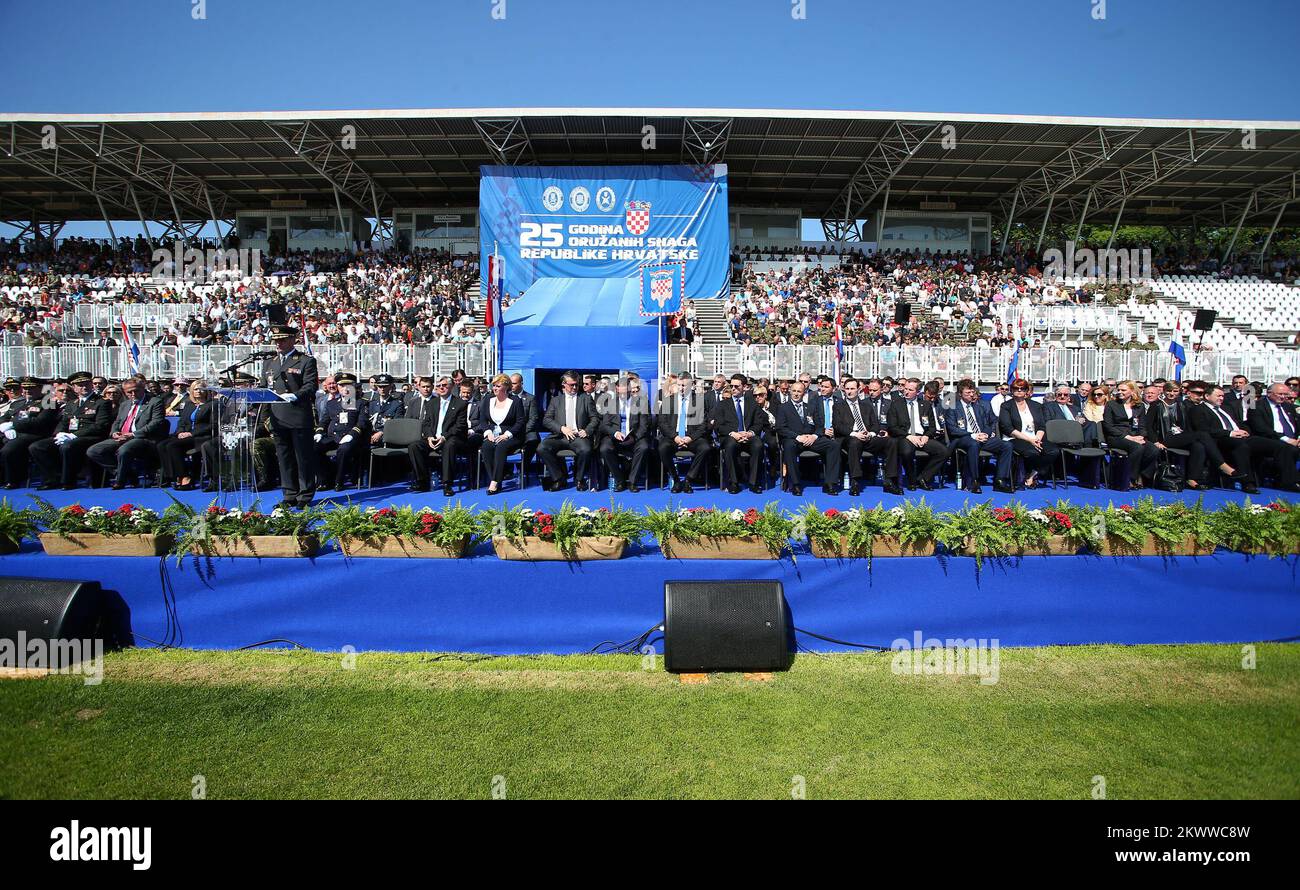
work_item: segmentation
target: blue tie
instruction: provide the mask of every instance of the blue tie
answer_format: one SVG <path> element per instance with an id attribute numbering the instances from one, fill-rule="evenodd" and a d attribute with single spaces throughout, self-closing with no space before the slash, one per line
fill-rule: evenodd
<path id="1" fill-rule="evenodd" d="M 679 415 L 677 429 L 677 437 L 685 437 L 686 433 L 686 410 L 687 404 L 685 398 L 679 396 Z"/>
<path id="2" fill-rule="evenodd" d="M 1286 412 L 1283 407 L 1277 405 L 1276 409 L 1280 417 L 1285 437 L 1292 438 L 1295 434 L 1295 430 L 1289 419 Z"/>
<path id="3" fill-rule="evenodd" d="M 741 399 L 735 398 L 735 403 L 738 425 L 737 432 L 745 430 L 745 425 L 743 419 L 743 412 Z"/>
<path id="4" fill-rule="evenodd" d="M 832 410 L 832 399 L 828 397 L 824 399 L 824 428 L 828 429 L 832 427 L 832 420 L 831 416 Z"/>

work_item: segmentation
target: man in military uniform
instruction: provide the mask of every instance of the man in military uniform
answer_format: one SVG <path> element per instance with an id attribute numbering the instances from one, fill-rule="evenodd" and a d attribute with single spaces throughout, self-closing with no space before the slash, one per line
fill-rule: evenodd
<path id="1" fill-rule="evenodd" d="M 5 392 L 0 394 L 4 399 L 3 404 L 0 404 L 0 423 L 12 422 L 13 418 L 13 404 L 22 397 L 22 390 L 19 381 L 11 377 L 5 380 L 3 387 Z"/>
<path id="2" fill-rule="evenodd" d="M 389 374 L 378 374 L 374 379 L 375 396 L 367 401 L 368 409 L 368 420 L 371 431 L 369 441 L 372 446 L 380 445 L 384 427 L 389 420 L 404 417 L 404 403 L 402 398 L 395 393 L 395 382 Z"/>
<path id="3" fill-rule="evenodd" d="M 39 490 L 55 489 L 61 485 L 65 491 L 77 488 L 77 478 L 86 461 L 86 454 L 90 447 L 108 437 L 113 420 L 113 404 L 93 393 L 92 375 L 87 372 L 76 372 L 66 380 L 76 397 L 65 404 L 54 430 L 53 436 L 32 444 L 29 450 L 30 456 L 41 468 L 44 481 Z"/>
<path id="4" fill-rule="evenodd" d="M 312 440 L 315 424 L 313 405 L 318 386 L 318 371 L 316 359 L 296 349 L 298 330 L 286 325 L 271 325 L 271 337 L 279 355 L 263 363 L 260 376 L 261 383 L 281 396 L 282 402 L 269 405 L 272 434 L 275 442 L 284 507 L 307 507 L 313 499 L 316 485 L 315 451 Z"/>
<path id="5" fill-rule="evenodd" d="M 339 397 L 326 402 L 325 415 L 320 417 L 313 437 L 319 475 L 318 488 L 322 490 L 344 489 L 349 470 L 356 471 L 359 458 L 369 447 L 369 404 L 357 396 L 357 377 L 347 371 L 334 375 Z M 328 453 L 335 450 L 332 468 Z"/>
<path id="6" fill-rule="evenodd" d="M 42 399 L 43 382 L 33 377 L 24 377 L 21 381 L 22 397 L 10 402 L 11 419 L 0 423 L 0 435 L 4 436 L 3 447 L 0 447 L 0 463 L 4 467 L 6 489 L 11 490 L 26 487 L 28 479 L 29 449 L 32 444 L 52 436 L 69 389 L 65 383 L 57 383 L 49 399 Z"/>

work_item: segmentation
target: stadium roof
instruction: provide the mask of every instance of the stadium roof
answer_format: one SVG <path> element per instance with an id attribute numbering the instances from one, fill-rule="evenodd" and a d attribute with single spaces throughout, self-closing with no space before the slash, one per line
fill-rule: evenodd
<path id="1" fill-rule="evenodd" d="M 887 199 L 892 210 L 920 210 L 922 202 L 952 203 L 954 209 L 992 212 L 995 220 L 1039 224 L 1050 207 L 1052 221 L 1111 223 L 1122 209 L 1125 224 L 1300 225 L 1296 185 L 1300 162 L 1300 121 L 1171 120 L 881 112 L 716 109 L 532 108 L 65 115 L 0 113 L 0 220 L 144 219 L 185 227 L 298 198 L 317 209 L 341 206 L 361 208 L 369 216 L 387 215 L 396 207 L 476 206 L 480 164 L 543 164 L 727 163 L 732 207 L 797 207 L 806 217 L 826 219 L 832 236 L 849 232 L 852 220 L 871 216 Z M 355 128 L 355 149 L 341 147 L 350 126 Z M 654 148 L 643 148 L 648 126 L 653 127 Z M 55 149 L 45 141 L 53 124 Z"/>

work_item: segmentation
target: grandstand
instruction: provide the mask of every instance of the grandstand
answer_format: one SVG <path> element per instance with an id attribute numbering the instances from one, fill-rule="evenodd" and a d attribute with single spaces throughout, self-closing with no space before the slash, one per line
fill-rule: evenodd
<path id="1" fill-rule="evenodd" d="M 782 300 L 816 297 L 817 308 L 802 314 L 797 335 L 758 340 L 733 323 L 721 301 L 697 300 L 690 313 L 691 342 L 663 344 L 660 365 L 713 373 L 737 356 L 772 371 L 831 367 L 829 325 L 863 300 L 830 294 L 825 282 L 873 270 L 863 283 L 873 311 L 848 320 L 850 363 L 861 367 L 960 368 L 989 383 L 1004 373 L 1017 339 L 1036 356 L 1026 366 L 1049 382 L 1103 368 L 1155 369 L 1160 358 L 1123 354 L 1181 333 L 1207 377 L 1241 365 L 1267 376 L 1296 374 L 1300 264 L 1268 252 L 1276 233 L 1300 226 L 1296 179 L 1300 122 L 1192 121 L 883 112 L 617 108 L 58 115 L 0 114 L 0 216 L 17 234 L 0 248 L 0 312 L 7 321 L 0 372 L 65 372 L 70 361 L 112 374 L 121 362 L 108 344 L 124 320 L 161 373 L 236 356 L 263 342 L 258 316 L 268 301 L 285 299 L 301 313 L 311 339 L 365 372 L 424 373 L 450 363 L 494 370 L 486 342 L 478 265 L 478 177 L 481 164 L 727 164 L 734 301 L 748 299 L 747 288 L 787 274 L 824 276 Z M 1235 231 L 1222 256 L 1163 256 L 1153 277 L 1124 282 L 1118 295 L 1087 278 L 1048 279 L 1037 272 L 1049 231 L 1081 232 L 1085 223 L 1109 225 L 1159 225 L 1181 233 L 1218 226 Z M 267 256 L 263 277 L 219 272 L 202 283 L 153 276 L 152 251 L 179 240 L 194 246 L 258 248 Z M 58 239 L 70 220 L 101 220 L 111 240 Z M 940 257 L 971 263 L 984 290 L 971 300 L 962 280 Z M 1213 330 L 1191 340 L 1191 313 L 1201 307 L 1220 312 Z M 893 333 L 888 320 L 899 301 L 911 306 L 912 325 Z M 117 239 L 113 222 L 138 221 L 145 238 Z M 820 220 L 823 239 L 801 240 L 805 220 Z M 49 125 L 58 137 L 57 162 L 41 141 Z M 1269 227 L 1262 241 L 1237 237 L 1254 225 Z M 344 127 L 355 133 L 355 147 L 342 148 Z"/>

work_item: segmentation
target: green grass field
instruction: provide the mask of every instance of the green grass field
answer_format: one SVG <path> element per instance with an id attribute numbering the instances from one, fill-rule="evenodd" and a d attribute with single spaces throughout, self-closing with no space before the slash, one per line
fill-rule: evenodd
<path id="1" fill-rule="evenodd" d="M 103 685 L 87 686 L 76 676 L 0 680 L 0 798 L 186 798 L 200 775 L 209 798 L 492 797 L 493 781 L 508 798 L 789 798 L 800 775 L 808 798 L 1088 797 L 1101 774 L 1108 798 L 1300 798 L 1300 646 L 1259 645 L 1255 670 L 1243 670 L 1241 646 L 1095 647 L 1002 650 L 999 683 L 983 686 L 972 676 L 896 676 L 888 654 L 800 656 L 791 671 L 764 683 L 716 674 L 707 685 L 689 686 L 633 656 L 582 656 L 453 660 L 425 654 L 361 653 L 349 671 L 336 653 L 129 651 L 107 655 Z"/>

